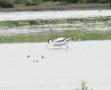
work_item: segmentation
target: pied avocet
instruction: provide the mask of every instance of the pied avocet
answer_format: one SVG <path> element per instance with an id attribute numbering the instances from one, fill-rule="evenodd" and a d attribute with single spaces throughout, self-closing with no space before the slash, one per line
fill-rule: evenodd
<path id="1" fill-rule="evenodd" d="M 68 46 L 66 44 L 72 39 L 74 38 L 66 38 L 60 37 L 62 38 L 53 39 L 55 40 L 50 39 L 48 40 L 48 44 L 51 44 L 53 46 L 61 46 L 59 47 L 66 46 L 68 49 Z"/>

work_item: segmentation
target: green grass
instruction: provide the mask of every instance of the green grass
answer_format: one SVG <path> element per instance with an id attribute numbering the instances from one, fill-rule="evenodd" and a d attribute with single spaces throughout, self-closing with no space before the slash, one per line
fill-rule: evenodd
<path id="1" fill-rule="evenodd" d="M 83 41 L 88 40 L 111 40 L 111 30 L 107 31 L 86 31 L 86 33 L 87 34 L 83 35 L 83 30 L 68 30 L 64 31 L 58 32 L 57 31 L 50 33 L 52 32 L 44 32 L 33 34 L 27 34 L 13 35 L 8 35 L 0 36 L 0 43 L 10 43 L 25 42 L 47 42 L 49 38 L 50 39 L 54 39 L 59 37 L 63 37 L 67 38 L 72 37 L 77 37 L 73 40 L 77 40 L 76 41 L 80 39 L 81 40 Z"/>

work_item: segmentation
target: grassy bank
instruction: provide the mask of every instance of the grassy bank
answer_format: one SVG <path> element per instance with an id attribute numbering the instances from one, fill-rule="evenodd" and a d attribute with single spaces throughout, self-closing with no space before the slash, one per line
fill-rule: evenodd
<path id="1" fill-rule="evenodd" d="M 71 10 L 84 9 L 82 10 L 89 9 L 110 9 L 110 7 L 109 3 L 94 3 L 80 4 L 81 3 L 73 4 L 62 4 L 59 2 L 45 2 L 38 5 L 28 6 L 21 5 L 18 5 L 12 8 L 0 8 L 0 11 L 6 12 L 19 11 L 39 11 L 54 10 Z"/>
<path id="2" fill-rule="evenodd" d="M 83 30 L 67 30 L 65 31 L 60 31 L 56 32 L 58 31 L 50 32 L 44 32 L 33 34 L 24 34 L 14 35 L 10 35 L 2 36 L 1 34 L 0 39 L 0 43 L 9 43 L 24 42 L 47 42 L 48 39 L 54 39 L 60 37 L 66 37 L 64 38 L 73 37 L 77 37 L 73 40 L 79 41 L 78 40 L 86 41 L 84 40 L 111 40 L 111 30 L 107 31 L 86 31 L 85 35 L 83 32 Z"/>

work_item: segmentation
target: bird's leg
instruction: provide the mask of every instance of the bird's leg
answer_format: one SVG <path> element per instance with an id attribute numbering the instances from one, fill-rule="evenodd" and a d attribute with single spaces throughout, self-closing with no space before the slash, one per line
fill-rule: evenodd
<path id="1" fill-rule="evenodd" d="M 44 47 L 48 47 L 49 43 L 46 43 L 48 44 Z"/>
<path id="2" fill-rule="evenodd" d="M 66 45 L 65 44 L 66 48 L 70 48 Z"/>

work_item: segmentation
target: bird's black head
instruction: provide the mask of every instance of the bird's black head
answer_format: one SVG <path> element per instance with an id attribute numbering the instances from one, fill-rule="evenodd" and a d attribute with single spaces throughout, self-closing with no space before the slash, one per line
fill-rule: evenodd
<path id="1" fill-rule="evenodd" d="M 48 39 L 48 43 L 53 42 L 53 40 L 52 39 Z"/>
<path id="2" fill-rule="evenodd" d="M 71 39 L 74 40 L 72 39 L 76 39 L 76 37 L 72 37 Z"/>

